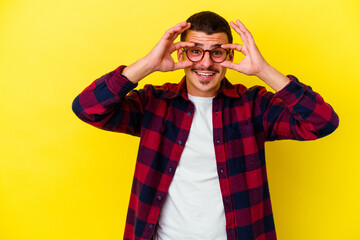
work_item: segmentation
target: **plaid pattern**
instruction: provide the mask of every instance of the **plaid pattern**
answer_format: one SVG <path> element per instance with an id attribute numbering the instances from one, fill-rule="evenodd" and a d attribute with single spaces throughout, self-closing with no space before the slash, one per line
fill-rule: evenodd
<path id="1" fill-rule="evenodd" d="M 219 94 L 213 99 L 213 136 L 218 173 L 226 217 L 227 239 L 258 240 L 271 240 L 276 238 L 266 172 L 264 146 L 265 141 L 284 139 L 311 140 L 326 136 L 338 127 L 338 117 L 331 107 L 316 93 L 308 86 L 301 83 L 293 76 L 289 75 L 290 83 L 283 89 L 275 94 L 267 92 L 265 88 L 257 86 L 248 89 L 242 85 L 233 85 L 224 78 Z M 124 239 L 151 239 L 156 226 L 159 214 L 187 139 L 194 114 L 194 105 L 188 100 L 185 78 L 178 84 L 167 83 L 162 86 L 146 85 L 142 90 L 132 90 L 137 86 L 121 75 L 124 65 L 96 80 L 73 101 L 73 110 L 80 119 L 98 128 L 135 135 L 141 137 L 125 229 Z"/>

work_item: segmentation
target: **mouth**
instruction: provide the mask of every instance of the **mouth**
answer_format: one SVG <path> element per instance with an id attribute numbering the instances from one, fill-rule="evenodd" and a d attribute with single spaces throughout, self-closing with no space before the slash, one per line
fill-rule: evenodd
<path id="1" fill-rule="evenodd" d="M 210 77 L 216 74 L 214 73 L 216 72 L 205 72 L 195 71 L 196 74 L 202 77 Z"/>
<path id="2" fill-rule="evenodd" d="M 197 75 L 200 79 L 205 80 L 209 80 L 219 71 L 217 71 L 214 69 L 209 69 L 205 70 L 199 69 L 193 69 L 193 70 Z"/>

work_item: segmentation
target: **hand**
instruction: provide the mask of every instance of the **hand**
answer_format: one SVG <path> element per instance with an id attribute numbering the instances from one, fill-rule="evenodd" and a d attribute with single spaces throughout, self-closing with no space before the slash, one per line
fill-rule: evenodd
<path id="1" fill-rule="evenodd" d="M 193 64 L 191 61 L 187 60 L 179 62 L 175 62 L 171 55 L 175 51 L 181 48 L 194 46 L 194 43 L 180 42 L 174 43 L 175 39 L 182 33 L 190 28 L 190 23 L 182 22 L 167 30 L 161 39 L 158 43 L 145 58 L 152 66 L 154 71 L 159 71 L 164 72 L 171 71 L 188 67 Z"/>
<path id="2" fill-rule="evenodd" d="M 284 88 L 288 84 L 290 80 L 285 76 L 267 63 L 261 54 L 255 43 L 253 38 L 251 34 L 241 22 L 237 19 L 236 23 L 230 22 L 231 27 L 239 34 L 243 42 L 243 45 L 237 44 L 225 44 L 221 46 L 224 48 L 235 50 L 240 52 L 246 56 L 238 63 L 234 63 L 230 61 L 226 61 L 220 64 L 225 67 L 230 68 L 247 75 L 255 75 L 267 84 L 277 92 Z"/>
<path id="3" fill-rule="evenodd" d="M 261 54 L 255 43 L 253 38 L 251 34 L 243 24 L 237 19 L 236 24 L 234 22 L 230 22 L 230 26 L 239 34 L 243 42 L 243 45 L 237 44 L 226 44 L 222 45 L 223 48 L 235 50 L 241 52 L 245 56 L 240 63 L 234 63 L 230 61 L 226 61 L 220 64 L 228 68 L 233 69 L 241 73 L 248 75 L 257 75 L 261 73 L 265 68 L 269 66 Z"/>
<path id="4" fill-rule="evenodd" d="M 175 62 L 171 55 L 175 51 L 181 48 L 194 46 L 194 43 L 182 42 L 174 43 L 175 39 L 182 33 L 190 28 L 190 23 L 182 22 L 171 28 L 166 32 L 156 46 L 151 50 L 149 54 L 130 65 L 123 70 L 122 74 L 135 84 L 148 75 L 156 71 L 166 72 L 188 67 L 194 64 L 191 61 L 187 60 Z"/>

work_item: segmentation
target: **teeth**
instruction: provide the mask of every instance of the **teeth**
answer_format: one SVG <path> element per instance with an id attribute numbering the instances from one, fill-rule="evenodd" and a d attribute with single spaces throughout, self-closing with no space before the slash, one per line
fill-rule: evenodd
<path id="1" fill-rule="evenodd" d="M 196 73 L 202 76 L 211 76 L 215 74 L 213 73 L 200 73 L 198 72 Z"/>

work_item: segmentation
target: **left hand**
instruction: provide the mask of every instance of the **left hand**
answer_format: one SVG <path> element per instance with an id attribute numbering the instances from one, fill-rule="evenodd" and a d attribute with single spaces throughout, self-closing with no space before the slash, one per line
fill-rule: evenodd
<path id="1" fill-rule="evenodd" d="M 224 61 L 221 65 L 228 68 L 233 69 L 241 73 L 248 75 L 259 75 L 265 68 L 269 66 L 261 54 L 255 43 L 255 42 L 251 34 L 243 24 L 237 19 L 236 24 L 234 22 L 230 22 L 230 26 L 240 35 L 242 42 L 243 40 L 243 45 L 239 44 L 223 44 L 222 46 L 223 48 L 235 50 L 241 52 L 245 56 L 240 63 L 235 63 L 231 61 Z"/>

